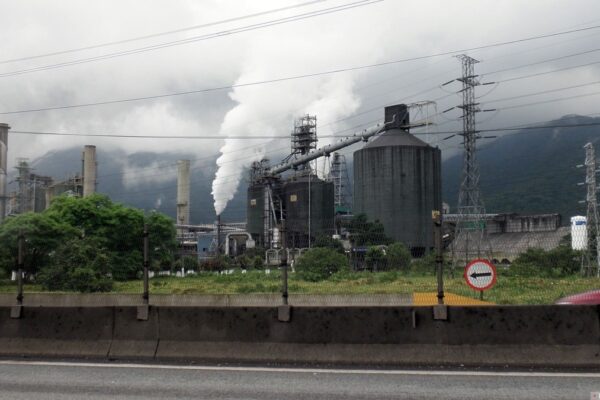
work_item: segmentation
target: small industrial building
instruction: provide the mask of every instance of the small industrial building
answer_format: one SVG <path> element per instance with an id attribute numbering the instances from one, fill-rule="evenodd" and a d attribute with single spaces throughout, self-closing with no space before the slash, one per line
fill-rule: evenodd
<path id="1" fill-rule="evenodd" d="M 514 213 L 505 213 L 501 214 L 487 214 L 483 217 L 487 237 L 492 256 L 494 262 L 507 264 L 511 262 L 520 254 L 531 248 L 539 248 L 547 251 L 555 248 L 564 242 L 566 236 L 570 234 L 571 228 L 567 226 L 562 226 L 562 219 L 560 214 L 544 214 L 522 215 Z M 444 219 L 446 232 L 454 232 L 454 227 L 458 218 L 458 214 L 445 214 Z M 459 244 L 457 248 L 464 248 Z"/>

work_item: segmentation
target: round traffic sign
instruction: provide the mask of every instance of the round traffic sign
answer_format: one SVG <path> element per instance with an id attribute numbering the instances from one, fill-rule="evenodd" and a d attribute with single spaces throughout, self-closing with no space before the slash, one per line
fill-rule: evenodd
<path id="1" fill-rule="evenodd" d="M 497 275 L 495 266 L 487 260 L 481 259 L 475 259 L 468 264 L 465 268 L 464 275 L 467 284 L 472 288 L 479 291 L 483 291 L 492 288 L 496 282 L 496 277 Z"/>

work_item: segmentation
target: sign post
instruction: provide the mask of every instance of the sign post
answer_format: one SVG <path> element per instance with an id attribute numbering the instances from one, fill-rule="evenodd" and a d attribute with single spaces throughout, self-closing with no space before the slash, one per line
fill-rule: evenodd
<path id="1" fill-rule="evenodd" d="M 483 300 L 483 291 L 490 289 L 495 285 L 497 278 L 497 272 L 495 266 L 487 260 L 481 259 L 472 260 L 465 268 L 464 277 L 466 282 L 471 288 L 480 292 L 480 299 Z"/>

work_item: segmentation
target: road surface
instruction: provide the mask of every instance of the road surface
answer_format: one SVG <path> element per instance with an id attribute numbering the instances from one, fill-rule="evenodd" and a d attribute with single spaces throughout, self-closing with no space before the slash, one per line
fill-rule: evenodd
<path id="1" fill-rule="evenodd" d="M 0 399 L 14 400 L 61 399 L 236 399 L 285 400 L 314 399 L 350 400 L 357 399 L 495 399 L 563 399 L 567 400 L 590 399 L 591 392 L 600 392 L 600 373 L 573 372 L 569 373 L 414 370 L 361 370 L 339 369 L 194 366 L 176 366 L 148 364 L 81 363 L 20 361 L 0 361 Z"/>

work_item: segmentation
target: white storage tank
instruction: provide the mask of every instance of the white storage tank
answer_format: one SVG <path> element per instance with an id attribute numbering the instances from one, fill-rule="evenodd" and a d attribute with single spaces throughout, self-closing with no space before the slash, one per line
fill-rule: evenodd
<path id="1" fill-rule="evenodd" d="M 571 218 L 571 245 L 573 250 L 583 250 L 587 249 L 587 218 L 584 216 L 575 216 Z"/>

